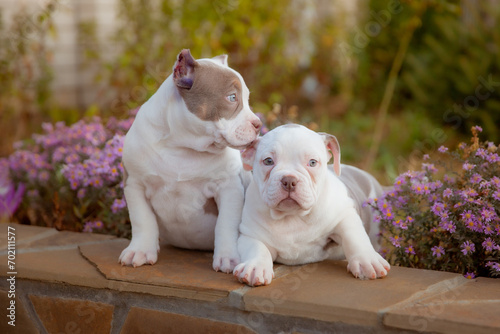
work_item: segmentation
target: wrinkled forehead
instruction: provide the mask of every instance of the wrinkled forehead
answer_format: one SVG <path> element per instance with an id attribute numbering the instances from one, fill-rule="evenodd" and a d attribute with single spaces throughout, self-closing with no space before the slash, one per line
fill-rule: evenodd
<path id="1" fill-rule="evenodd" d="M 262 137 L 261 145 L 258 146 L 262 149 L 261 153 L 270 152 L 279 154 L 304 156 L 307 155 L 326 155 L 326 150 L 324 142 L 321 136 L 315 132 L 299 125 L 292 124 L 281 126 L 269 132 Z"/>

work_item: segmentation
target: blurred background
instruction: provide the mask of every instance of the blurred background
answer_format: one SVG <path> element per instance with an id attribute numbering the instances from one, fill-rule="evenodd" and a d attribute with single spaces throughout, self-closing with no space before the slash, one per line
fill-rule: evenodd
<path id="1" fill-rule="evenodd" d="M 389 0 L 257 0 L 251 1 L 233 0 L 0 0 L 0 158 L 13 152 L 13 143 L 41 130 L 41 122 L 64 121 L 71 124 L 82 118 L 93 116 L 127 118 L 129 110 L 141 105 L 152 95 L 169 74 L 180 50 L 188 47 L 195 58 L 210 57 L 224 53 L 229 54 L 229 65 L 241 73 L 251 92 L 250 103 L 255 112 L 263 114 L 269 128 L 288 122 L 302 123 L 315 130 L 335 134 L 341 143 L 343 162 L 359 166 L 375 173 L 382 182 L 387 183 L 442 145 L 452 147 L 469 137 L 471 125 L 482 125 L 484 139 L 498 143 L 500 136 L 500 6 L 496 0 L 423 0 L 419 1 Z"/>

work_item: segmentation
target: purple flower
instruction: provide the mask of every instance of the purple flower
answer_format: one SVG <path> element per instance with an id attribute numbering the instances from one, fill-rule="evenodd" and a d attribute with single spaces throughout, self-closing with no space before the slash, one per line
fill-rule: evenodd
<path id="1" fill-rule="evenodd" d="M 495 210 L 491 207 L 483 207 L 480 212 L 482 220 L 486 222 L 490 222 L 491 221 L 495 218 L 497 217 Z"/>
<path id="2" fill-rule="evenodd" d="M 494 249 L 497 249 L 498 247 L 498 245 L 489 237 L 483 241 L 482 246 L 485 249 L 489 252 L 490 252 Z"/>
<path id="3" fill-rule="evenodd" d="M 422 165 L 422 166 L 424 170 L 429 172 L 432 173 L 436 173 L 438 170 L 435 166 L 434 164 L 429 164 L 425 163 L 423 164 Z"/>
<path id="4" fill-rule="evenodd" d="M 483 180 L 481 176 L 482 175 L 480 175 L 476 173 L 477 174 L 475 174 L 470 178 L 470 182 L 474 184 L 478 184 L 479 183 Z"/>
<path id="5" fill-rule="evenodd" d="M 437 202 L 436 203 L 432 205 L 431 210 L 435 215 L 440 216 L 441 216 L 442 212 L 443 212 L 445 207 L 443 203 Z"/>
<path id="6" fill-rule="evenodd" d="M 400 228 L 404 230 L 407 230 L 408 228 L 407 224 L 400 219 L 397 220 L 392 222 L 392 225 L 398 228 Z"/>
<path id="7" fill-rule="evenodd" d="M 450 188 L 448 188 L 444 190 L 443 193 L 443 197 L 447 198 L 452 197 L 450 196 L 454 193 L 453 192 Z"/>
<path id="8" fill-rule="evenodd" d="M 115 199 L 111 207 L 112 212 L 115 213 L 116 213 L 122 209 L 126 207 L 126 202 L 124 198 L 120 199 Z"/>
<path id="9" fill-rule="evenodd" d="M 493 185 L 498 189 L 500 189 L 500 178 L 496 176 L 494 176 L 490 181 L 491 185 Z"/>
<path id="10" fill-rule="evenodd" d="M 430 159 L 430 156 L 428 154 L 424 154 L 423 156 L 423 160 L 426 161 Z"/>
<path id="11" fill-rule="evenodd" d="M 472 127 L 472 131 L 482 132 L 483 131 L 482 127 L 481 127 L 477 125 Z"/>
<path id="12" fill-rule="evenodd" d="M 476 166 L 472 164 L 471 164 L 467 162 L 468 163 L 464 163 L 462 167 L 465 171 L 469 171 L 473 169 Z"/>
<path id="13" fill-rule="evenodd" d="M 432 252 L 433 256 L 434 256 L 439 259 L 440 258 L 444 255 L 445 251 L 443 247 L 441 246 L 434 246 L 431 248 Z"/>
<path id="14" fill-rule="evenodd" d="M 439 152 L 444 153 L 449 150 L 448 149 L 448 148 L 444 146 L 440 146 L 438 149 Z"/>
<path id="15" fill-rule="evenodd" d="M 401 237 L 396 235 L 396 236 L 390 238 L 390 240 L 393 246 L 397 247 L 398 248 L 402 247 L 401 246 L 400 242 L 402 241 Z"/>
<path id="16" fill-rule="evenodd" d="M 430 192 L 429 186 L 426 184 L 417 183 L 412 185 L 412 189 L 415 193 L 420 195 L 423 194 L 429 194 Z"/>
<path id="17" fill-rule="evenodd" d="M 412 245 L 409 245 L 409 246 L 405 248 L 405 253 L 410 254 L 415 254 L 415 251 Z"/>
<path id="18" fill-rule="evenodd" d="M 486 160 L 491 163 L 495 163 L 500 161 L 500 156 L 496 153 L 490 153 L 487 158 Z"/>
<path id="19" fill-rule="evenodd" d="M 451 233 L 454 233 L 456 231 L 456 227 L 454 223 L 451 221 L 445 221 L 440 224 L 440 227 L 447 231 Z"/>
<path id="20" fill-rule="evenodd" d="M 464 276 L 465 278 L 469 279 L 473 279 L 477 276 L 472 272 L 467 272 Z"/>
<path id="21" fill-rule="evenodd" d="M 471 254 L 475 251 L 475 244 L 468 240 L 469 241 L 464 242 L 461 246 L 461 251 L 464 255 Z"/>
<path id="22" fill-rule="evenodd" d="M 486 264 L 486 267 L 489 267 L 493 269 L 498 272 L 500 272 L 500 264 L 497 262 L 488 261 Z"/>
<path id="23" fill-rule="evenodd" d="M 495 191 L 492 195 L 495 200 L 500 201 L 500 190 L 496 190 L 498 191 Z"/>
<path id="24" fill-rule="evenodd" d="M 85 222 L 83 232 L 91 233 L 95 230 L 99 230 L 103 228 L 104 226 L 104 225 L 101 220 L 98 220 L 94 221 Z"/>
<path id="25" fill-rule="evenodd" d="M 488 155 L 488 153 L 485 149 L 481 148 L 478 148 L 475 155 L 484 159 L 486 159 Z"/>

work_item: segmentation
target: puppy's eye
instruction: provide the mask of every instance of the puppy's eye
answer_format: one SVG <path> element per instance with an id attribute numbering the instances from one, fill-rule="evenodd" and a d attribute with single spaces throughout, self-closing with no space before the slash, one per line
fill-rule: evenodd
<path id="1" fill-rule="evenodd" d="M 227 96 L 226 95 L 226 99 L 230 102 L 236 102 L 237 100 L 236 94 L 232 94 Z"/>
<path id="2" fill-rule="evenodd" d="M 269 166 L 274 165 L 274 162 L 272 158 L 269 157 L 265 159 L 264 158 L 263 163 L 264 165 Z"/>
<path id="3" fill-rule="evenodd" d="M 312 159 L 308 162 L 308 166 L 313 167 L 315 167 L 317 165 L 318 161 L 314 159 Z"/>

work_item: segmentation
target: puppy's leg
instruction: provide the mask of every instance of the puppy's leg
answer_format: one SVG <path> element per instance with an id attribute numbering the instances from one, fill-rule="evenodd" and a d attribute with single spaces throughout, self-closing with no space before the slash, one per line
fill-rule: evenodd
<path id="1" fill-rule="evenodd" d="M 273 264 L 273 259 L 277 256 L 270 253 L 275 251 L 268 248 L 265 244 L 258 240 L 241 234 L 238 240 L 238 248 L 242 261 L 243 262 L 236 266 L 233 272 L 233 275 L 238 278 L 240 282 L 243 282 L 251 286 L 269 285 L 274 277 Z"/>
<path id="2" fill-rule="evenodd" d="M 354 209 L 350 210 L 341 222 L 335 227 L 334 234 L 330 237 L 342 246 L 345 255 L 348 262 L 348 270 L 356 277 L 362 279 L 372 279 L 385 277 L 390 269 L 389 263 L 379 254 L 375 251 L 363 226 L 361 219 Z"/>
<path id="3" fill-rule="evenodd" d="M 131 183 L 129 178 L 129 182 L 124 190 L 130 217 L 132 228 L 132 239 L 128 247 L 123 250 L 119 258 L 119 262 L 123 265 L 131 265 L 135 267 L 145 264 L 152 264 L 156 263 L 159 249 L 159 234 L 158 227 L 155 215 L 149 203 L 145 197 L 144 188 L 137 184 Z"/>
<path id="4" fill-rule="evenodd" d="M 244 200 L 244 190 L 238 179 L 233 182 L 228 182 L 228 186 L 222 189 L 216 198 L 219 212 L 215 228 L 213 267 L 214 271 L 221 271 L 229 274 L 240 261 L 237 247 L 238 231 L 241 218 Z"/>

